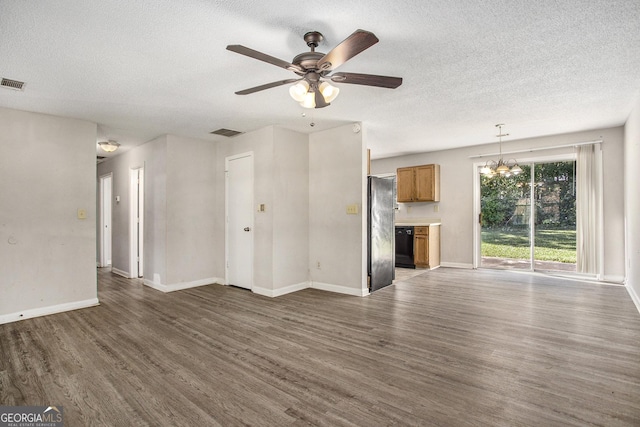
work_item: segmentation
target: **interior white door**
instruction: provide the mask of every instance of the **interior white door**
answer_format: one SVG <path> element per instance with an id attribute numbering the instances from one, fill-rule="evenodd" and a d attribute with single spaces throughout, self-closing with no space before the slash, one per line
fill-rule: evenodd
<path id="1" fill-rule="evenodd" d="M 227 284 L 252 290 L 253 280 L 253 153 L 246 153 L 226 158 L 226 262 L 226 280 Z"/>
<path id="2" fill-rule="evenodd" d="M 100 192 L 101 210 L 100 214 L 101 224 L 101 233 L 100 238 L 101 243 L 100 264 L 101 267 L 106 267 L 112 264 L 112 233 L 111 229 L 112 211 L 112 176 L 111 174 L 100 177 Z"/>

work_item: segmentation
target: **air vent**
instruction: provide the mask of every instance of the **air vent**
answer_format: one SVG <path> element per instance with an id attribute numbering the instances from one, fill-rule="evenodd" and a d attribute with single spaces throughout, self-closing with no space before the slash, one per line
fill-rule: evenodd
<path id="1" fill-rule="evenodd" d="M 209 133 L 212 134 L 219 135 L 227 137 L 232 137 L 240 134 L 243 133 L 238 131 L 223 128 L 216 130 Z"/>
<path id="2" fill-rule="evenodd" d="M 10 89 L 19 91 L 23 90 L 25 83 L 23 82 L 18 81 L 5 78 L 2 78 L 1 83 L 0 81 L 0 86 L 3 87 Z"/>

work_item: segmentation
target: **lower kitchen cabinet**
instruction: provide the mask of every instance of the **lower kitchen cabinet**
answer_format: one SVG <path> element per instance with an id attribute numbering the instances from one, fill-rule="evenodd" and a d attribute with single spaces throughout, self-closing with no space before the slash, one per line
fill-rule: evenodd
<path id="1" fill-rule="evenodd" d="M 430 225 L 426 226 L 414 226 L 414 263 L 417 268 L 427 268 L 432 269 L 440 266 L 440 225 Z"/>

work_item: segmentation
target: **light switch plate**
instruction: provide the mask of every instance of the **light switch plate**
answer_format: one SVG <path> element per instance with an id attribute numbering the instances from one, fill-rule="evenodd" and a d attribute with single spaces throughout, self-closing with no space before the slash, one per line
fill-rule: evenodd
<path id="1" fill-rule="evenodd" d="M 347 209 L 347 214 L 358 214 L 358 205 L 356 204 L 350 204 L 352 205 L 347 205 L 346 211 Z"/>

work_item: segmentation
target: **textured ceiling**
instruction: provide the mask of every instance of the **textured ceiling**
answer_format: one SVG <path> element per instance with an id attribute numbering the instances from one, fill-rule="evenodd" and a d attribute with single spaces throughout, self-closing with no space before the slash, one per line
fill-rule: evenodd
<path id="1" fill-rule="evenodd" d="M 208 133 L 223 127 L 248 132 L 271 124 L 309 133 L 360 120 L 366 128 L 366 140 L 374 158 L 496 142 L 494 124 L 502 122 L 513 139 L 623 125 L 640 90 L 640 2 L 636 0 L 602 1 L 412 0 L 394 3 L 380 0 L 323 1 L 311 8 L 298 1 L 140 0 L 0 0 L 0 76 L 26 82 L 23 93 L 0 88 L 0 106 L 89 120 L 99 124 L 99 139 L 117 139 L 126 149 L 166 133 L 216 140 L 225 139 Z M 287 85 L 246 96 L 234 95 L 235 91 L 296 76 L 292 72 L 225 50 L 227 44 L 241 44 L 290 62 L 295 55 L 308 50 L 301 36 L 312 29 L 322 32 L 326 39 L 317 50 L 326 52 L 359 28 L 374 32 L 381 41 L 340 67 L 339 71 L 404 77 L 403 85 L 394 90 L 342 84 L 340 95 L 328 108 L 306 111 L 289 97 Z"/>

